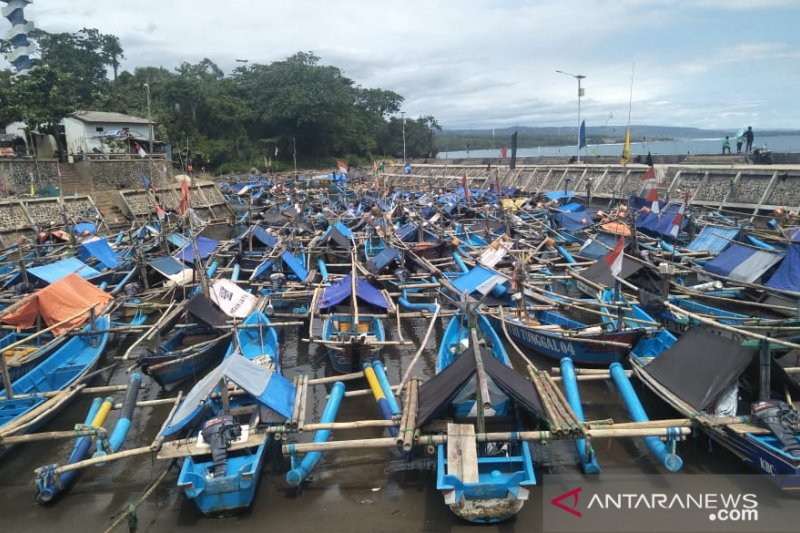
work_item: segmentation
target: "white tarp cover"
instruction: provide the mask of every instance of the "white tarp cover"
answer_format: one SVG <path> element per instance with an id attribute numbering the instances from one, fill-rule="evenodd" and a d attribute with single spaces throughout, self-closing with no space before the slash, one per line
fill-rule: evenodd
<path id="1" fill-rule="evenodd" d="M 226 279 L 219 279 L 212 284 L 211 291 L 211 299 L 227 316 L 238 318 L 245 318 L 250 315 L 257 304 L 257 297 L 247 292 L 231 281 Z"/>

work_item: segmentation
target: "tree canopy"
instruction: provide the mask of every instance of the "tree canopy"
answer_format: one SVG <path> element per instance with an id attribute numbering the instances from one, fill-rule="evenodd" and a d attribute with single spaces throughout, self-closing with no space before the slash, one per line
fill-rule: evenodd
<path id="1" fill-rule="evenodd" d="M 403 157 L 403 133 L 407 158 L 435 156 L 437 150 L 434 133 L 441 129 L 433 116 L 403 120 L 398 117 L 404 97 L 390 90 L 361 87 L 335 66 L 326 65 L 312 52 L 298 52 L 283 60 L 265 64 L 245 64 L 227 75 L 209 58 L 195 64 L 183 63 L 173 71 L 157 67 L 140 67 L 131 72 L 118 70 L 125 53 L 117 37 L 86 28 L 74 33 L 49 34 L 38 30 L 34 36 L 41 49 L 41 58 L 34 59 L 34 68 L 27 76 L 13 77 L 9 71 L 0 71 L 0 124 L 20 119 L 43 128 L 51 127 L 76 110 L 114 111 L 146 118 L 150 98 L 150 116 L 157 125 L 157 138 L 172 143 L 175 155 L 220 171 L 242 170 L 254 166 L 264 167 L 269 159 L 288 166 L 296 149 L 298 159 L 305 164 L 322 164 L 341 158 L 352 164 L 363 164 L 375 159 Z"/>

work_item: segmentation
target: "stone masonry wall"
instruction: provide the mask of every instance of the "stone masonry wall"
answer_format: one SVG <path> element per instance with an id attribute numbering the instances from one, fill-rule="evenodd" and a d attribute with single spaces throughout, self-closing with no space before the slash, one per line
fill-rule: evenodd
<path id="1" fill-rule="evenodd" d="M 170 165 L 163 161 L 144 159 L 132 159 L 128 160 L 92 160 L 89 164 L 89 170 L 95 190 L 134 189 L 143 189 L 142 174 L 146 175 L 156 188 L 172 185 L 172 169 Z"/>
<path id="2" fill-rule="evenodd" d="M 58 179 L 56 160 L 35 160 L 27 158 L 20 159 L 0 159 L 0 190 L 3 196 L 12 197 L 29 193 L 31 180 L 30 176 L 34 175 L 34 182 L 37 190 L 47 187 L 57 187 Z"/>

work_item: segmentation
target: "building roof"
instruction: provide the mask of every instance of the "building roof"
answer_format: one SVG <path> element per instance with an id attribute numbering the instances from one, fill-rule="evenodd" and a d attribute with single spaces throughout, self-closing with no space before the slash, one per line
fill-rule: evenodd
<path id="1" fill-rule="evenodd" d="M 77 119 L 87 123 L 109 123 L 132 124 L 149 124 L 147 119 L 114 112 L 90 111 L 77 111 L 69 115 L 69 117 Z"/>

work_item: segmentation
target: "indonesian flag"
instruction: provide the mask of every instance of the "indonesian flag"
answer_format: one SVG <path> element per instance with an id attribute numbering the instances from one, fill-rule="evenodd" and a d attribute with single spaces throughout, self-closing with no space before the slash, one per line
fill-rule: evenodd
<path id="1" fill-rule="evenodd" d="M 616 278 L 620 275 L 622 268 L 622 263 L 624 255 L 624 239 L 620 237 L 614 249 L 610 253 L 606 255 L 604 259 L 612 274 L 612 276 Z"/>
<path id="2" fill-rule="evenodd" d="M 181 185 L 181 192 L 182 190 L 181 198 L 179 204 L 175 210 L 180 214 L 184 214 L 188 210 L 189 204 L 189 192 L 188 179 L 183 179 Z"/>
<path id="3" fill-rule="evenodd" d="M 347 173 L 347 168 L 348 168 L 346 163 L 341 161 L 337 160 L 337 164 L 338 168 L 341 173 Z"/>
<path id="4" fill-rule="evenodd" d="M 147 156 L 147 153 L 139 143 L 135 143 L 135 148 L 140 157 L 143 158 Z"/>
<path id="5" fill-rule="evenodd" d="M 467 178 L 466 174 L 463 174 L 461 179 L 464 191 L 465 199 L 465 200 L 469 200 L 471 196 L 471 193 L 467 182 Z"/>
<path id="6" fill-rule="evenodd" d="M 656 179 L 656 175 L 654 167 L 650 166 L 648 170 L 641 175 L 641 179 L 643 180 L 647 180 Z"/>
<path id="7" fill-rule="evenodd" d="M 651 203 L 651 212 L 658 214 L 660 213 L 660 208 L 657 189 L 655 180 L 648 180 L 648 186 L 647 193 L 646 197 L 647 201 Z"/>

